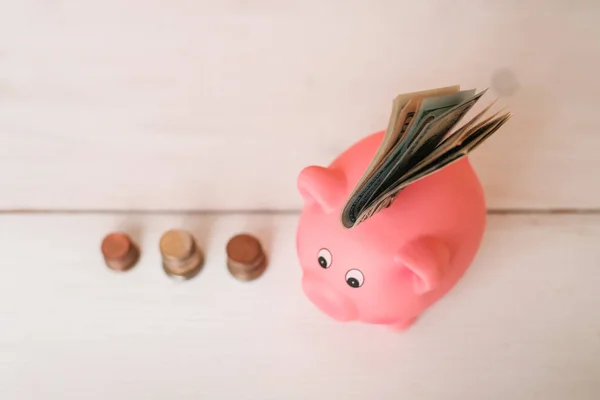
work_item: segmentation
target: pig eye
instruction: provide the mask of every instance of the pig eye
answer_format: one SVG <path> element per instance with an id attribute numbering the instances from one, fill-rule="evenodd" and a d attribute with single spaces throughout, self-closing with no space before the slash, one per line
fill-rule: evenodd
<path id="1" fill-rule="evenodd" d="M 321 267 L 325 269 L 329 268 L 331 266 L 332 260 L 332 256 L 330 252 L 326 249 L 321 249 L 318 254 L 318 262 Z"/>
<path id="2" fill-rule="evenodd" d="M 362 286 L 364 282 L 364 277 L 361 271 L 360 271 L 356 269 L 352 269 L 347 272 L 345 278 L 348 285 L 354 288 L 357 288 Z"/>

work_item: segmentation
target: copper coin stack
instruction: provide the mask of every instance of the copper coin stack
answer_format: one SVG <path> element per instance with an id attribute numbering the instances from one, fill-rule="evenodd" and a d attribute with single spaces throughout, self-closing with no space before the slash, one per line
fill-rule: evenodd
<path id="1" fill-rule="evenodd" d="M 187 280 L 196 276 L 201 269 L 204 263 L 204 255 L 191 234 L 182 230 L 170 230 L 163 234 L 160 240 L 160 250 L 162 257 L 162 262 L 163 268 L 166 274 L 174 279 Z"/>
<path id="2" fill-rule="evenodd" d="M 133 242 L 129 236 L 121 232 L 115 232 L 107 235 L 103 240 L 101 246 L 101 250 L 106 264 L 110 269 L 121 272 L 129 270 L 136 264 L 139 259 L 140 253 L 138 247 Z"/>
<path id="3" fill-rule="evenodd" d="M 254 236 L 247 234 L 238 234 L 230 239 L 226 246 L 227 260 L 227 267 L 232 276 L 241 281 L 248 281 L 256 279 L 265 271 L 267 264 L 267 259 L 260 243 Z"/>

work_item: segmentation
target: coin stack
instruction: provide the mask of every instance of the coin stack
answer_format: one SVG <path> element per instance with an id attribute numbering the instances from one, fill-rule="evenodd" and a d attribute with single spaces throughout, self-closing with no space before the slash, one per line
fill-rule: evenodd
<path id="1" fill-rule="evenodd" d="M 227 260 L 227 267 L 232 276 L 241 281 L 248 281 L 256 279 L 265 271 L 267 264 L 267 259 L 260 243 L 254 236 L 247 234 L 238 234 L 230 239 L 226 246 Z"/>
<path id="2" fill-rule="evenodd" d="M 203 253 L 196 243 L 192 235 L 186 231 L 180 230 L 170 230 L 163 234 L 159 244 L 162 260 L 163 269 L 167 275 L 175 279 L 186 280 L 190 279 L 197 275 L 202 268 L 204 261 L 204 257 Z"/>
<path id="3" fill-rule="evenodd" d="M 136 264 L 139 259 L 140 253 L 138 247 L 133 242 L 129 236 L 121 232 L 115 232 L 107 235 L 103 240 L 101 245 L 101 249 L 106 265 L 113 270 L 122 272 L 131 269 Z"/>

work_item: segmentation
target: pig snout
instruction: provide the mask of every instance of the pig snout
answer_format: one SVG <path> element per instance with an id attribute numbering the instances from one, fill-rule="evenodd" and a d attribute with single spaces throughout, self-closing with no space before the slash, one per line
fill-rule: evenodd
<path id="1" fill-rule="evenodd" d="M 356 319 L 357 315 L 357 309 L 353 301 L 343 294 L 336 290 L 334 286 L 323 280 L 306 273 L 302 280 L 302 287 L 305 294 L 314 305 L 331 317 L 339 321 L 348 321 Z"/>

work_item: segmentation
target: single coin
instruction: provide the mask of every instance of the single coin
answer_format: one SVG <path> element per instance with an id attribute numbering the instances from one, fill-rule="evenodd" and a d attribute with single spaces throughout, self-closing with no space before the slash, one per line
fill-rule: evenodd
<path id="1" fill-rule="evenodd" d="M 131 269 L 136 264 L 139 259 L 140 254 L 139 249 L 127 234 L 120 232 L 113 232 L 104 237 L 101 245 L 101 249 L 106 265 L 113 270 L 122 272 Z"/>
<path id="2" fill-rule="evenodd" d="M 160 240 L 159 246 L 161 252 L 163 269 L 167 275 L 175 279 L 184 280 L 190 279 L 197 275 L 204 263 L 204 257 L 203 253 L 190 233 L 182 230 L 171 230 L 164 233 Z"/>
<path id="3" fill-rule="evenodd" d="M 241 281 L 248 281 L 253 280 L 262 275 L 266 268 L 267 264 L 267 258 L 261 245 L 258 239 L 250 234 L 242 233 L 231 238 L 228 242 L 226 247 L 227 259 L 227 267 L 232 276 Z"/>

